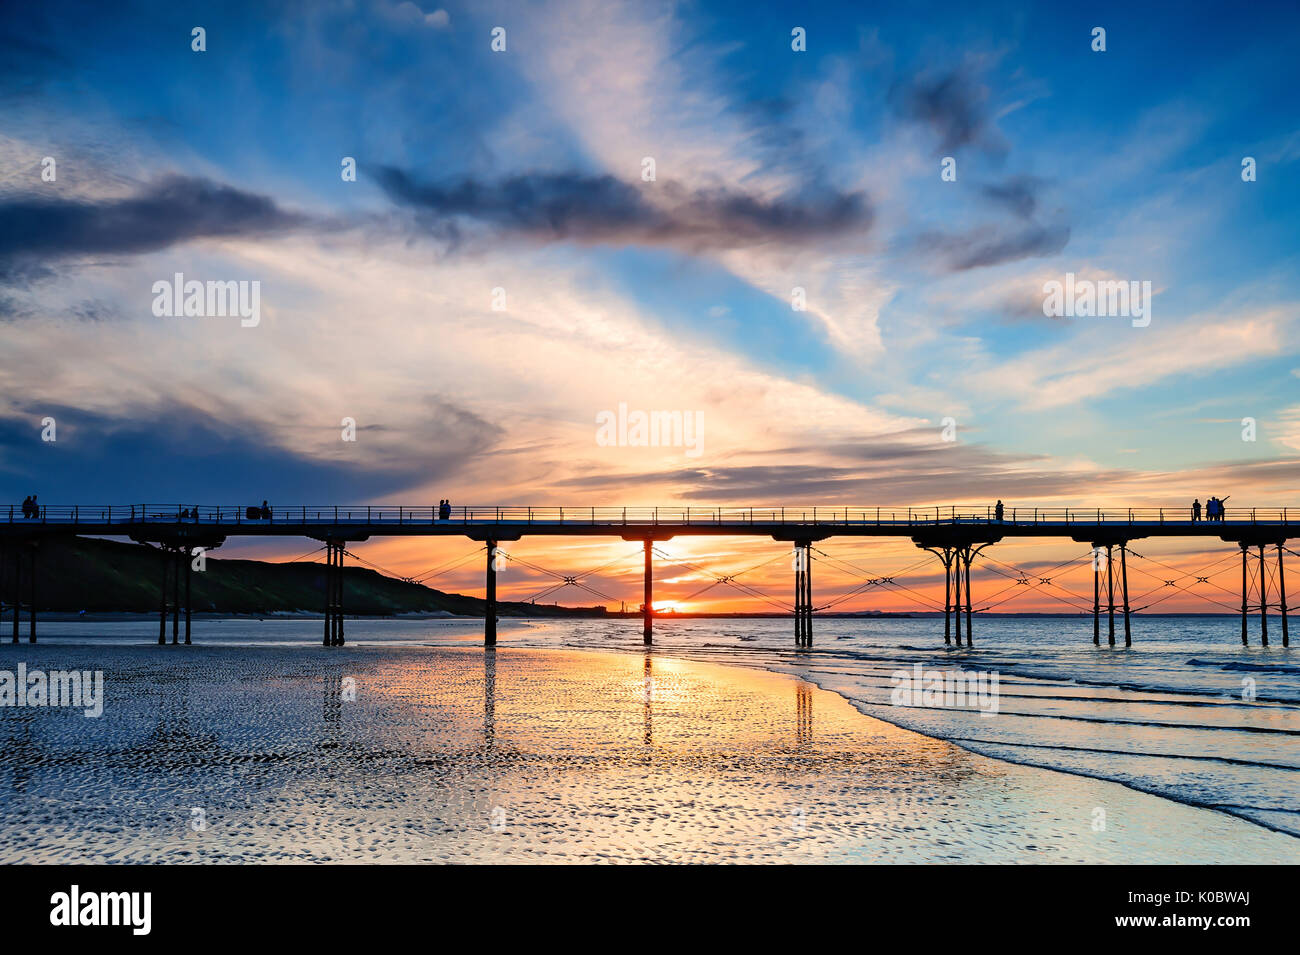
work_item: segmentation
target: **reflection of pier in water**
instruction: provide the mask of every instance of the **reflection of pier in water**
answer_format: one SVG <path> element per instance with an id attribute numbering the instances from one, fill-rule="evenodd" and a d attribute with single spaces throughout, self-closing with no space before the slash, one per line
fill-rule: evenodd
<path id="1" fill-rule="evenodd" d="M 496 683 L 496 651 L 494 646 L 486 646 L 484 650 L 484 749 L 488 754 L 493 751 L 495 740 L 495 705 Z"/>
<path id="2" fill-rule="evenodd" d="M 653 685 L 652 655 L 646 652 L 644 662 L 643 689 L 644 710 L 643 715 L 643 744 L 648 747 L 653 746 L 652 717 Z"/>
<path id="3" fill-rule="evenodd" d="M 801 680 L 796 683 L 795 689 L 796 703 L 796 741 L 798 746 L 803 747 L 812 745 L 813 727 L 813 689 L 811 685 Z"/>

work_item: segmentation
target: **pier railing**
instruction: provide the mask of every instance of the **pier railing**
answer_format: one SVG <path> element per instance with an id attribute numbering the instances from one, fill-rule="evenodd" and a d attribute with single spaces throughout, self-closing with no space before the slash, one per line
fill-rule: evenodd
<path id="1" fill-rule="evenodd" d="M 25 517 L 21 505 L 9 505 L 0 518 L 12 523 L 123 525 L 186 523 L 217 526 L 355 524 L 359 525 L 462 524 L 648 526 L 745 525 L 934 526 L 972 524 L 1036 525 L 1187 525 L 1193 523 L 1189 507 L 1159 508 L 1005 507 L 1000 521 L 992 505 L 958 505 L 921 507 L 857 506 L 825 507 L 600 507 L 454 506 L 448 518 L 440 518 L 438 506 L 370 505 L 304 505 L 272 507 L 268 518 L 251 516 L 255 507 L 248 505 L 39 505 L 35 516 Z M 1226 507 L 1222 524 L 1289 524 L 1289 509 L 1285 507 Z M 1218 524 L 1201 514 L 1200 523 Z"/>

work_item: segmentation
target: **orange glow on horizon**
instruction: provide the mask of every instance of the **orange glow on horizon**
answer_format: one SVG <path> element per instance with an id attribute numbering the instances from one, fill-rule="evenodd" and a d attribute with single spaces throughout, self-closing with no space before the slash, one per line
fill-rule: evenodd
<path id="1" fill-rule="evenodd" d="M 790 546 L 766 539 L 683 537 L 658 544 L 655 560 L 655 614 L 788 613 L 794 601 Z M 638 612 L 643 598 L 642 545 L 621 540 L 536 537 L 502 546 L 507 559 L 497 578 L 498 600 Z M 834 538 L 813 546 L 813 602 L 818 612 L 942 612 L 945 579 L 938 559 L 903 539 Z M 1058 540 L 1008 540 L 991 546 L 972 566 L 974 609 L 1003 613 L 1091 613 L 1093 577 L 1088 545 Z M 1157 612 L 1235 612 L 1241 570 L 1240 553 L 1235 546 L 1199 541 L 1149 539 L 1133 542 L 1128 559 L 1129 588 L 1132 607 Z M 482 545 L 461 538 L 392 538 L 350 545 L 349 566 L 365 566 L 396 577 L 409 577 L 442 592 L 481 596 L 485 590 Z M 302 555 L 301 543 L 285 541 L 274 553 L 229 543 L 209 559 L 238 556 L 287 561 Z M 1116 600 L 1120 593 L 1120 567 L 1116 556 Z M 564 585 L 563 576 L 575 576 L 580 586 Z M 1209 583 L 1196 583 L 1195 576 L 1209 576 Z M 1105 577 L 1102 573 L 1102 601 L 1105 605 Z M 734 575 L 734 584 L 717 580 Z"/>

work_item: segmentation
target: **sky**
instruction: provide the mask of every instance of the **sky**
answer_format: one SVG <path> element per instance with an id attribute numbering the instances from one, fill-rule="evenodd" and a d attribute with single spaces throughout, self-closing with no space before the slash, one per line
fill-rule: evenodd
<path id="1" fill-rule="evenodd" d="M 1299 11 L 1294 4 L 928 4 L 269 2 L 72 4 L 55 1 L 0 12 L 0 493 L 58 503 L 329 504 L 644 506 L 978 506 L 1184 507 L 1213 493 L 1244 506 L 1300 505 L 1299 253 Z M 504 598 L 527 598 L 552 580 L 526 563 L 568 574 L 621 560 L 587 581 L 607 606 L 640 600 L 636 545 L 524 539 L 500 582 Z M 678 539 L 663 549 L 722 576 L 771 560 L 745 580 L 784 604 L 794 581 L 775 541 Z M 259 283 L 256 324 L 231 315 L 156 315 L 156 284 L 184 281 Z M 1046 285 L 1066 278 L 1150 288 L 1147 317 L 1045 315 Z M 602 436 L 598 422 L 620 410 L 681 412 L 699 423 L 698 442 L 648 448 Z M 471 542 L 412 540 L 358 543 L 357 556 L 412 578 L 474 552 Z M 677 610 L 773 609 L 724 583 L 688 601 L 712 577 L 665 561 L 657 595 Z M 1000 544 L 989 554 L 1026 574 L 1067 562 L 1076 593 L 1090 591 L 1090 566 L 1076 544 Z M 910 543 L 830 540 L 823 549 L 872 578 L 925 558 Z M 1149 555 L 1189 573 L 1232 553 L 1230 549 L 1150 542 Z M 850 593 L 863 580 L 828 560 L 816 577 L 818 606 Z M 1159 591 L 1162 609 L 1224 610 L 1227 591 Z M 870 587 L 836 609 L 915 609 L 909 593 Z M 311 542 L 228 543 L 217 556 L 298 557 Z M 438 589 L 482 592 L 481 568 L 473 561 L 426 579 Z M 1078 610 L 1051 588 L 1028 588 L 1003 610 Z M 936 561 L 907 578 L 930 600 L 943 583 Z M 546 599 L 585 605 L 598 597 L 570 588 Z M 986 596 L 1006 583 L 986 564 Z"/>

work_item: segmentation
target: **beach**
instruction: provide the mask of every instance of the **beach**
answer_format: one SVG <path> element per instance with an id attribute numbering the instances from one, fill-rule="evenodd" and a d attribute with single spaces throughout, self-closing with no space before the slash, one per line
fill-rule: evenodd
<path id="1" fill-rule="evenodd" d="M 105 704 L 99 718 L 68 707 L 0 707 L 0 862 L 506 862 L 919 862 L 1162 863 L 1297 862 L 1297 839 L 1224 813 L 1182 804 L 1112 782 L 991 758 L 861 713 L 843 697 L 791 674 L 683 658 L 669 653 L 507 646 L 364 645 L 330 649 L 304 644 L 171 647 L 70 642 L 0 647 L 0 669 L 100 670 Z M 363 644 L 367 624 L 348 622 Z"/>

